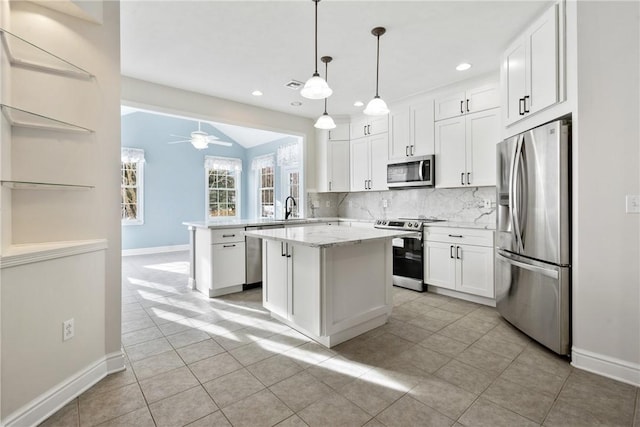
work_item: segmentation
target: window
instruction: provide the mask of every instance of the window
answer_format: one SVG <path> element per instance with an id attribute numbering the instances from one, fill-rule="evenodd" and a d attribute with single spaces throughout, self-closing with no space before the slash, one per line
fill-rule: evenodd
<path id="1" fill-rule="evenodd" d="M 129 148 L 121 148 L 121 223 L 127 225 L 138 225 L 143 224 L 143 182 L 144 150 Z"/>
<path id="2" fill-rule="evenodd" d="M 298 167 L 290 167 L 283 170 L 283 183 L 284 187 L 283 192 L 285 198 L 289 196 L 293 197 L 296 201 L 296 205 L 292 206 L 291 215 L 290 217 L 295 218 L 300 218 L 300 211 L 299 207 L 300 203 L 300 173 Z"/>
<path id="3" fill-rule="evenodd" d="M 252 170 L 256 171 L 256 179 L 258 191 L 258 210 L 257 214 L 259 218 L 275 218 L 275 163 L 273 154 L 257 157 L 252 160 Z"/>
<path id="4" fill-rule="evenodd" d="M 206 156 L 205 161 L 206 177 L 207 181 L 206 196 L 207 215 L 209 219 L 224 218 L 235 218 L 239 217 L 239 203 L 240 173 L 242 169 L 242 162 L 240 159 Z"/>
<path id="5" fill-rule="evenodd" d="M 260 188 L 259 192 L 260 196 L 260 218 L 274 218 L 275 211 L 274 198 L 275 197 L 274 190 L 274 166 L 259 168 L 259 176 Z"/>

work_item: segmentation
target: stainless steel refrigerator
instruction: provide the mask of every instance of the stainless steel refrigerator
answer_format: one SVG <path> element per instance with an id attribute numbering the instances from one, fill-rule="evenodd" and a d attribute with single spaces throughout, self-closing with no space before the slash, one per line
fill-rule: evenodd
<path id="1" fill-rule="evenodd" d="M 570 230 L 571 224 L 570 175 L 570 122 L 560 120 L 533 129 L 499 143 L 497 149 L 497 216 L 495 277 L 497 309 L 502 316 L 512 324 L 537 341 L 559 354 L 569 354 L 571 341 L 570 318 L 571 276 Z"/>

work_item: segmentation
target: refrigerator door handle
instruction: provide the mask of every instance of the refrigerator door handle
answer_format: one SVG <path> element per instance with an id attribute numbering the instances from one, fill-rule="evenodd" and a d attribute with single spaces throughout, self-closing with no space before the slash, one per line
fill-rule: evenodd
<path id="1" fill-rule="evenodd" d="M 505 256 L 503 252 L 498 251 L 496 255 L 499 259 L 503 260 L 510 264 L 520 268 L 534 272 L 551 278 L 555 280 L 559 279 L 559 274 L 557 270 L 551 269 L 541 267 L 530 264 L 523 262 L 517 261 L 511 258 L 512 257 Z"/>
<path id="2" fill-rule="evenodd" d="M 509 199 L 511 220 L 513 227 L 513 233 L 515 236 L 516 246 L 516 250 L 520 252 L 524 251 L 523 244 L 521 238 L 519 219 L 519 212 L 518 205 L 519 201 L 517 188 L 520 159 L 522 145 L 524 142 L 524 135 L 520 135 L 516 144 L 515 154 L 512 159 L 510 179 L 509 184 L 510 184 Z"/>

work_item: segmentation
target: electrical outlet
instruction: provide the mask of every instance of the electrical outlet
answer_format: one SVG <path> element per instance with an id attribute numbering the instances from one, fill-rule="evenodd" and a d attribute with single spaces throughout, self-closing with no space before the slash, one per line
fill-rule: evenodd
<path id="1" fill-rule="evenodd" d="M 326 208 L 330 208 L 330 200 L 326 200 L 325 204 Z"/>
<path id="2" fill-rule="evenodd" d="M 640 195 L 627 195 L 626 198 L 626 213 L 640 213 Z"/>
<path id="3" fill-rule="evenodd" d="M 382 206 L 383 208 L 387 208 L 388 206 L 388 200 L 386 199 L 382 199 Z"/>
<path id="4" fill-rule="evenodd" d="M 63 341 L 64 341 L 68 340 L 74 337 L 74 320 L 73 318 L 63 322 Z"/>
<path id="5" fill-rule="evenodd" d="M 484 199 L 483 202 L 483 207 L 486 209 L 490 209 L 492 204 L 490 199 Z"/>

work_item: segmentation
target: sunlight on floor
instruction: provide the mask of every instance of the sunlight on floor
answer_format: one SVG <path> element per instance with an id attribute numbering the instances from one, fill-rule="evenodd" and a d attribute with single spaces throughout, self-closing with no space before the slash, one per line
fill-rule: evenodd
<path id="1" fill-rule="evenodd" d="M 157 270 L 174 273 L 188 275 L 189 273 L 189 262 L 174 262 L 158 264 L 146 265 L 143 267 L 145 268 Z"/>

